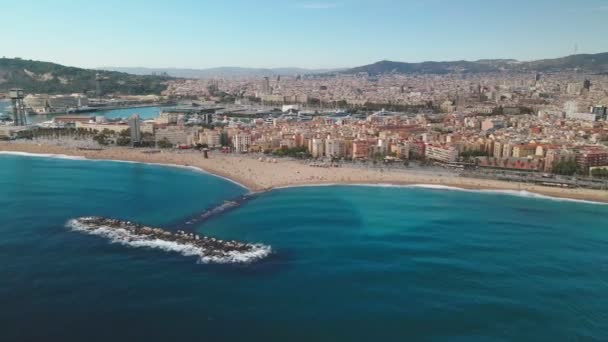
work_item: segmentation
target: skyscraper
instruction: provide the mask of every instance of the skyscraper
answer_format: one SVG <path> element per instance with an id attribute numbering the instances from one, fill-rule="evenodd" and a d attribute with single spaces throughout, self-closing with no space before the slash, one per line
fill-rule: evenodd
<path id="1" fill-rule="evenodd" d="M 270 81 L 269 77 L 264 77 L 264 80 L 262 86 L 262 93 L 265 95 L 270 95 L 272 92 L 270 85 Z"/>
<path id="2" fill-rule="evenodd" d="M 128 122 L 128 123 L 130 130 L 131 143 L 134 145 L 140 143 L 141 141 L 141 130 L 140 128 L 141 120 L 138 114 L 134 114 L 129 117 Z"/>

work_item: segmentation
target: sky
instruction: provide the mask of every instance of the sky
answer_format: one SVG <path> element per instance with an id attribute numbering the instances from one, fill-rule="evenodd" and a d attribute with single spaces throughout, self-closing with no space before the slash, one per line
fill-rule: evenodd
<path id="1" fill-rule="evenodd" d="M 2 37 L 0 41 L 0 56 L 49 61 L 66 65 L 90 68 L 105 66 L 144 67 L 206 68 L 225 66 L 330 68 L 359 66 L 382 60 L 413 62 L 427 61 L 472 60 L 487 58 L 512 58 L 523 60 L 560 57 L 574 53 L 576 44 L 580 53 L 608 52 L 608 0 L 321 0 L 315 1 L 279 0 L 0 0 Z"/>

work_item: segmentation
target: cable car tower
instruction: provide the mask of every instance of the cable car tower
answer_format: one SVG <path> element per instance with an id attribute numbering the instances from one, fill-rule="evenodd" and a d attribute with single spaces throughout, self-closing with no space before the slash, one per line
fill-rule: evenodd
<path id="1" fill-rule="evenodd" d="M 13 112 L 13 120 L 15 126 L 26 126 L 27 124 L 26 113 L 24 101 L 24 90 L 15 88 L 9 90 L 9 96 L 11 100 L 12 104 Z"/>

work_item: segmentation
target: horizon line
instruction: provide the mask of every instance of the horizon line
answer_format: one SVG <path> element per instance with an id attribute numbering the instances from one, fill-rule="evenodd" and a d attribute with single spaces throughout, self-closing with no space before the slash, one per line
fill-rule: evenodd
<path id="1" fill-rule="evenodd" d="M 154 69 L 178 69 L 201 70 L 205 70 L 223 68 L 261 69 L 293 69 L 316 70 L 334 70 L 354 68 L 373 64 L 384 61 L 415 64 L 429 62 L 454 62 L 461 61 L 474 62 L 482 60 L 512 60 L 520 62 L 527 62 L 551 59 L 556 59 L 580 55 L 590 55 L 608 53 L 608 50 L 603 50 L 600 52 L 584 52 L 574 53 L 558 56 L 533 59 L 521 59 L 505 57 L 466 59 L 442 59 L 432 60 L 430 59 L 418 61 L 406 61 L 394 59 L 381 59 L 370 62 L 363 63 L 352 66 L 328 67 L 309 67 L 287 66 L 274 66 L 270 67 L 250 66 L 231 66 L 227 65 L 208 67 L 174 66 L 165 66 L 161 67 L 153 66 L 80 66 L 67 64 L 62 62 L 15 56 L 11 57 L 4 55 L 0 58 L 7 59 L 20 59 L 29 61 L 46 62 L 72 67 L 95 70 L 105 70 L 108 68 L 131 68 Z"/>

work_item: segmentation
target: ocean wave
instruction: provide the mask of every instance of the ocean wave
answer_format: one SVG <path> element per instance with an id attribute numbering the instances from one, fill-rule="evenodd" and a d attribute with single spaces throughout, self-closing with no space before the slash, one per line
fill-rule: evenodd
<path id="1" fill-rule="evenodd" d="M 608 203 L 595 201 L 576 199 L 552 196 L 544 195 L 524 190 L 510 190 L 488 189 L 469 189 L 456 187 L 428 184 L 413 184 L 406 187 L 415 188 L 422 188 L 440 190 L 444 190 L 459 191 L 477 193 L 490 194 L 507 195 L 528 198 L 542 199 L 563 202 L 572 202 L 590 204 L 608 205 Z"/>
<path id="2" fill-rule="evenodd" d="M 337 186 L 346 187 L 350 186 L 363 187 L 407 188 L 417 188 L 433 190 L 452 191 L 460 191 L 465 192 L 486 194 L 507 195 L 528 198 L 541 199 L 562 202 L 570 202 L 590 204 L 601 205 L 608 205 L 608 202 L 604 202 L 578 199 L 577 199 L 544 195 L 524 190 L 511 190 L 489 189 L 470 189 L 444 185 L 430 184 L 402 184 L 380 183 L 354 183 L 350 184 L 336 183 L 325 183 L 321 184 L 308 184 L 284 186 L 275 188 L 275 190 L 295 188 L 314 187 L 328 187 Z"/>
<path id="3" fill-rule="evenodd" d="M 0 151 L 0 155 L 11 155 L 31 157 L 39 157 L 59 159 L 76 160 L 88 160 L 87 158 L 80 156 L 73 156 L 61 154 L 55 154 L 33 153 L 24 152 L 10 151 Z"/>
<path id="4" fill-rule="evenodd" d="M 260 244 L 251 244 L 251 249 L 247 251 L 211 251 L 203 247 L 195 245 L 194 243 L 166 240 L 155 237 L 144 236 L 133 233 L 126 229 L 100 225 L 83 224 L 79 219 L 72 219 L 67 222 L 66 226 L 74 231 L 106 238 L 112 243 L 138 248 L 150 248 L 170 252 L 178 253 L 184 256 L 193 256 L 198 258 L 198 262 L 203 263 L 217 263 L 221 264 L 234 263 L 250 263 L 264 258 L 268 256 L 272 253 L 272 247 Z"/>

